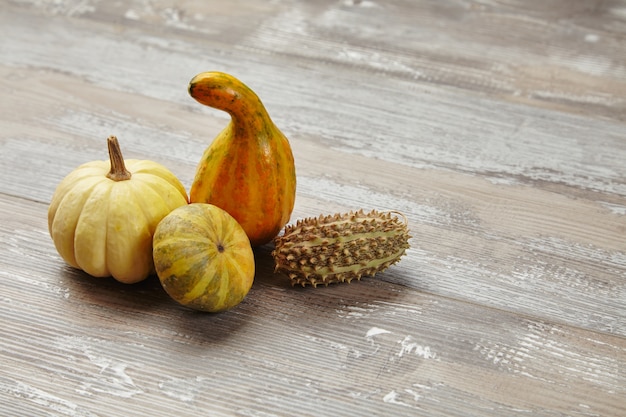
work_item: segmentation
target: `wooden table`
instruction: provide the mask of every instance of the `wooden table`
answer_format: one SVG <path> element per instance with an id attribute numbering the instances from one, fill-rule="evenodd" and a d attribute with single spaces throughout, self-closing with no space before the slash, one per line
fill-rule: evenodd
<path id="1" fill-rule="evenodd" d="M 554 1 L 276 1 L 192 1 L 0 0 L 0 160 L 3 166 L 0 187 L 0 416 L 528 416 L 625 416 L 626 407 L 626 2 Z M 401 261 L 383 274 L 354 283 L 314 288 L 292 288 L 285 276 L 274 274 L 270 244 L 256 250 L 257 272 L 252 290 L 237 308 L 222 314 L 197 313 L 178 305 L 166 295 L 155 276 L 134 286 L 90 277 L 65 265 L 56 252 L 47 230 L 47 206 L 57 184 L 80 163 L 107 159 L 105 138 L 117 134 L 127 158 L 149 159 L 166 165 L 189 188 L 202 151 L 228 122 L 228 114 L 199 105 L 186 94 L 187 83 L 197 73 L 214 69 L 234 74 L 258 93 L 278 126 L 290 139 L 296 160 L 298 187 L 293 219 L 358 209 L 401 210 L 410 221 L 411 247 Z"/>

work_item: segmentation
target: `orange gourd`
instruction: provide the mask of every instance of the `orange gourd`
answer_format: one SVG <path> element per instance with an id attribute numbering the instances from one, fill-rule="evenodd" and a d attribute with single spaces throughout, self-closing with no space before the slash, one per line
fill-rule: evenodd
<path id="1" fill-rule="evenodd" d="M 200 103 L 229 113 L 232 119 L 205 151 L 198 165 L 195 177 L 190 190 L 190 202 L 195 203 L 209 203 L 224 209 L 239 222 L 248 236 L 252 245 L 257 246 L 270 242 L 289 221 L 295 202 L 296 178 L 293 154 L 287 138 L 275 125 L 257 95 L 237 78 L 223 72 L 205 72 L 197 75 L 190 82 L 188 89 L 190 95 Z"/>

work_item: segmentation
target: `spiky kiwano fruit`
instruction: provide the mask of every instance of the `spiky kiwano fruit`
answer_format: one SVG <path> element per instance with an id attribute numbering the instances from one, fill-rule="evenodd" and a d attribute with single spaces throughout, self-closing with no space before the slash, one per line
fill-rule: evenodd
<path id="1" fill-rule="evenodd" d="M 275 248 L 272 253 L 276 266 L 275 271 L 287 274 L 293 285 L 299 284 L 303 286 L 346 282 L 366 276 L 372 276 L 397 262 L 409 246 L 409 236 L 406 217 L 398 212 L 379 212 L 375 210 L 365 213 L 361 211 L 298 220 L 295 225 L 287 225 L 283 234 L 275 238 Z"/>

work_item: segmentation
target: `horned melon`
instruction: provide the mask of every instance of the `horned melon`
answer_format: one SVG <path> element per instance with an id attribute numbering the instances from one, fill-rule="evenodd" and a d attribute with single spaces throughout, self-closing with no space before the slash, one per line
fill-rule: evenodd
<path id="1" fill-rule="evenodd" d="M 275 271 L 285 273 L 291 281 L 292 285 L 311 285 L 315 287 L 320 284 L 327 285 L 333 283 L 350 282 L 354 279 L 360 280 L 361 276 L 373 276 L 399 261 L 409 247 L 409 235 L 406 217 L 401 213 L 393 211 L 385 212 L 372 211 L 366 214 L 361 210 L 344 214 L 325 215 L 299 220 L 294 224 L 285 226 L 284 233 L 274 238 L 275 248 L 272 253 L 275 263 Z"/>

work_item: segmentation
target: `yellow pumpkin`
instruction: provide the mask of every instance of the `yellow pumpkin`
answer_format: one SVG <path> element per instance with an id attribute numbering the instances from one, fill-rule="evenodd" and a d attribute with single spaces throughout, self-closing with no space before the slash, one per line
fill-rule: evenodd
<path id="1" fill-rule="evenodd" d="M 225 211 L 211 204 L 194 203 L 174 210 L 159 223 L 154 236 L 153 253 L 156 271 L 163 287 L 170 297 L 182 305 L 201 311 L 216 312 L 227 310 L 237 305 L 245 298 L 253 283 L 255 271 L 254 255 L 247 235 L 237 221 Z"/>
<path id="2" fill-rule="evenodd" d="M 231 116 L 231 121 L 205 151 L 198 165 L 195 177 L 190 190 L 190 201 L 215 205 L 225 210 L 239 222 L 246 232 L 253 246 L 262 245 L 272 240 L 289 220 L 294 206 L 296 186 L 296 176 L 293 156 L 288 140 L 272 121 L 257 95 L 247 86 L 231 75 L 219 72 L 205 72 L 197 75 L 190 82 L 188 89 L 190 95 L 200 103 L 228 112 Z"/>
<path id="3" fill-rule="evenodd" d="M 67 263 L 95 277 L 112 277 L 123 283 L 133 283 L 141 281 L 154 272 L 152 253 L 152 238 L 158 222 L 174 209 L 188 203 L 186 190 L 177 178 L 161 164 L 145 160 L 124 160 L 116 137 L 112 136 L 107 139 L 109 151 L 109 161 L 94 161 L 81 165 L 63 179 L 54 192 L 48 211 L 48 225 L 50 234 L 58 252 Z"/>

